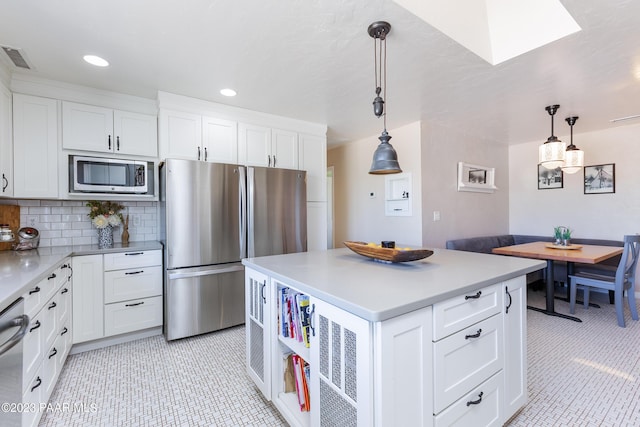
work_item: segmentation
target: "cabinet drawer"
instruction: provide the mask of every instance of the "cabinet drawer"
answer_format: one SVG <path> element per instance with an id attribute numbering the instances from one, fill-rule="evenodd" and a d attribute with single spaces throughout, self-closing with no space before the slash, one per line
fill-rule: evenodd
<path id="1" fill-rule="evenodd" d="M 134 251 L 119 253 L 110 253 L 104 255 L 104 271 L 152 266 L 162 266 L 162 256 L 160 250 L 153 250 L 151 251 Z"/>
<path id="2" fill-rule="evenodd" d="M 40 366 L 44 350 L 43 347 L 44 340 L 43 335 L 43 330 L 42 321 L 43 313 L 41 312 L 35 317 L 31 318 L 29 327 L 23 341 L 23 379 L 22 384 L 26 386 L 33 377 Z"/>
<path id="3" fill-rule="evenodd" d="M 160 295 L 155 297 L 147 298 L 105 305 L 105 336 L 115 335 L 162 325 L 163 301 Z"/>
<path id="4" fill-rule="evenodd" d="M 40 366 L 35 376 L 25 382 L 25 389 L 23 392 L 22 401 L 26 407 L 33 407 L 38 409 L 35 411 L 26 411 L 22 413 L 22 427 L 33 427 L 37 426 L 42 414 L 40 407 L 40 403 L 45 403 L 48 401 L 44 397 L 44 383 L 43 376 L 44 367 Z"/>
<path id="5" fill-rule="evenodd" d="M 502 426 L 501 403 L 503 399 L 503 372 L 501 371 L 461 398 L 448 408 L 435 417 L 435 427 L 454 426 Z"/>
<path id="6" fill-rule="evenodd" d="M 434 341 L 441 339 L 491 316 L 501 311 L 503 298 L 500 284 L 495 284 L 467 294 L 455 297 L 433 305 L 433 310 L 434 320 L 433 325 L 434 329 L 433 337 Z"/>
<path id="7" fill-rule="evenodd" d="M 104 277 L 104 300 L 106 304 L 111 303 L 161 295 L 163 283 L 162 280 L 162 266 L 155 266 L 153 267 L 145 267 L 127 270 L 118 270 L 105 272 Z"/>
<path id="8" fill-rule="evenodd" d="M 491 376 L 503 368 L 502 316 L 493 316 L 487 319 L 433 344 L 434 346 L 434 412 L 438 413 Z"/>

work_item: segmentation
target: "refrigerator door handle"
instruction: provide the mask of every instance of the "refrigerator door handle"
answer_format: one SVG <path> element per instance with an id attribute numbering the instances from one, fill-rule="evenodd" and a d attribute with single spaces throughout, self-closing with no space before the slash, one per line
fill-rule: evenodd
<path id="1" fill-rule="evenodd" d="M 199 271 L 191 272 L 169 272 L 168 275 L 169 280 L 180 279 L 195 277 L 206 276 L 214 274 L 219 274 L 245 270 L 242 265 L 235 265 L 228 267 L 224 268 L 220 268 L 208 269 Z"/>
<path id="2" fill-rule="evenodd" d="M 243 167 L 238 167 L 239 189 L 240 194 L 239 201 L 239 212 L 240 216 L 239 227 L 239 235 L 240 259 L 247 258 L 247 190 L 246 169 Z"/>
<path id="3" fill-rule="evenodd" d="M 247 177 L 246 182 L 247 188 L 246 209 L 247 219 L 246 223 L 247 243 L 247 257 L 255 257 L 255 206 L 255 169 L 251 167 L 246 169 Z"/>

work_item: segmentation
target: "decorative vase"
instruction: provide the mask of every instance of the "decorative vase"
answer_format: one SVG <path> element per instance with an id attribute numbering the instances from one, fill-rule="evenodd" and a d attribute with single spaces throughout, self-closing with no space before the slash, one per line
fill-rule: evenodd
<path id="1" fill-rule="evenodd" d="M 98 246 L 100 249 L 113 247 L 113 229 L 110 225 L 103 228 L 98 228 Z"/>

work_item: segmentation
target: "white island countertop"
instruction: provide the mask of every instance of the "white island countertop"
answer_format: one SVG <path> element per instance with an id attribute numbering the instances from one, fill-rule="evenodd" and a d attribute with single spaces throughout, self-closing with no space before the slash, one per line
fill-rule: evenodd
<path id="1" fill-rule="evenodd" d="M 419 261 L 391 264 L 383 263 L 361 256 L 345 248 L 325 251 L 309 252 L 243 259 L 243 264 L 310 295 L 370 321 L 381 321 L 416 310 L 464 293 L 474 291 L 488 285 L 505 281 L 546 267 L 545 261 L 513 257 L 440 249 L 435 249 L 432 256 Z"/>

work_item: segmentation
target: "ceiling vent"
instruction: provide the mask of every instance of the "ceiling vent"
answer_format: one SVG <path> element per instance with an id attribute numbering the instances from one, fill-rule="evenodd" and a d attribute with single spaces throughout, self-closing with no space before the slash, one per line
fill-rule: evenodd
<path id="1" fill-rule="evenodd" d="M 4 51 L 11 61 L 15 67 L 27 70 L 32 70 L 33 68 L 28 62 L 27 58 L 22 49 L 2 46 L 2 50 Z"/>

